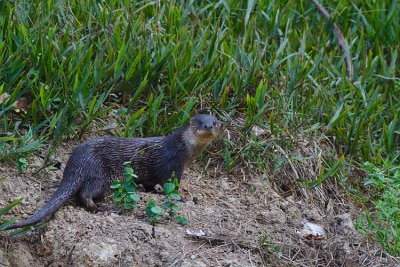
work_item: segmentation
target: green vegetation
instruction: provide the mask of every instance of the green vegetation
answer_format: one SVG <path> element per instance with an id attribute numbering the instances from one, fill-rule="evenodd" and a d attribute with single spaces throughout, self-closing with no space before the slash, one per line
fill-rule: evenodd
<path id="1" fill-rule="evenodd" d="M 12 202 L 1 208 L 0 209 L 0 232 L 2 231 L 10 225 L 19 220 L 21 216 L 15 216 L 9 217 L 7 213 L 13 208 L 18 205 L 22 202 L 20 199 L 17 199 Z M 28 232 L 29 231 L 34 229 L 35 228 L 31 226 L 27 226 L 13 231 L 9 234 L 9 236 L 13 236 Z M 42 226 L 37 224 L 36 228 L 40 228 Z M 0 237 L 3 237 L 2 233 L 0 233 Z"/>
<path id="2" fill-rule="evenodd" d="M 367 179 L 364 184 L 372 189 L 376 194 L 372 194 L 373 200 L 375 204 L 375 210 L 366 213 L 364 217 L 359 218 L 357 226 L 360 232 L 368 236 L 375 236 L 387 251 L 394 255 L 400 255 L 400 166 L 392 167 L 392 163 L 388 163 L 381 167 L 377 167 L 369 162 L 366 162 L 363 167 L 367 173 Z"/>
<path id="3" fill-rule="evenodd" d="M 151 199 L 148 200 L 146 207 L 146 214 L 149 219 L 151 224 L 154 227 L 157 222 L 161 221 L 164 210 L 159 206 L 155 200 L 151 198 Z M 154 237 L 154 234 L 153 235 Z"/>
<path id="4" fill-rule="evenodd" d="M 162 217 L 164 211 L 163 210 L 157 203 L 154 199 L 150 198 L 147 203 L 146 208 L 146 214 L 149 220 L 150 220 L 150 224 L 152 225 L 152 237 L 155 238 L 155 226 L 157 222 L 161 221 Z"/>
<path id="5" fill-rule="evenodd" d="M 177 215 L 177 212 L 180 208 L 177 202 L 181 200 L 182 198 L 180 195 L 178 190 L 179 186 L 179 182 L 177 178 L 170 178 L 163 186 L 163 190 L 165 194 L 165 201 L 162 205 L 162 209 L 163 208 L 165 212 L 167 212 L 171 219 L 172 218 L 176 218 L 176 220 L 179 224 L 186 225 L 188 222 L 187 218 L 181 215 Z"/>
<path id="6" fill-rule="evenodd" d="M 114 180 L 110 187 L 110 188 L 114 190 L 113 195 L 113 202 L 119 207 L 125 210 L 135 209 L 140 199 L 139 195 L 137 193 L 138 186 L 135 182 L 135 179 L 137 179 L 137 175 L 133 172 L 135 171 L 130 167 L 124 167 L 124 179 L 121 178 L 122 182 L 118 179 Z"/>
<path id="7" fill-rule="evenodd" d="M 260 249 L 264 258 L 264 264 L 272 265 L 276 265 L 278 261 L 282 262 L 283 261 L 282 256 L 282 252 L 275 246 L 273 242 L 271 242 L 270 237 L 266 234 L 261 235 L 259 242 L 260 248 Z"/>
<path id="8" fill-rule="evenodd" d="M 18 161 L 17 170 L 21 171 L 25 171 L 26 170 L 28 165 L 27 160 L 26 158 L 19 158 Z"/>
<path id="9" fill-rule="evenodd" d="M 176 214 L 180 208 L 177 202 L 183 198 L 180 195 L 178 190 L 179 186 L 179 182 L 177 178 L 170 178 L 163 186 L 163 190 L 165 194 L 164 202 L 160 207 L 154 199 L 149 199 L 146 206 L 146 214 L 152 226 L 152 235 L 155 239 L 155 227 L 156 223 L 161 221 L 166 213 L 171 219 L 175 218 L 177 223 L 184 225 L 188 224 L 188 219 L 184 216 Z"/>
<path id="10" fill-rule="evenodd" d="M 21 204 L 21 200 L 16 200 L 11 203 L 0 209 L 0 231 L 4 230 L 6 228 L 10 225 L 15 222 L 19 219 L 19 216 L 15 216 L 11 218 L 7 219 L 2 218 L 2 216 L 3 216 L 9 212 L 12 208 L 20 204 Z"/>
<path id="11" fill-rule="evenodd" d="M 163 190 L 165 194 L 164 202 L 160 207 L 154 199 L 149 199 L 146 208 L 146 214 L 153 226 L 162 219 L 164 214 L 168 214 L 170 218 L 176 218 L 176 220 L 179 224 L 186 225 L 188 222 L 187 218 L 181 215 L 177 215 L 177 212 L 180 208 L 177 202 L 181 200 L 182 198 L 178 190 L 179 186 L 179 182 L 177 178 L 170 178 L 163 186 Z M 134 180 L 138 178 L 131 167 L 124 167 L 124 179 L 117 179 L 112 183 L 110 187 L 113 191 L 112 197 L 115 204 L 120 208 L 124 210 L 131 210 L 136 208 L 141 199 L 137 191 L 139 187 Z"/>
<path id="12" fill-rule="evenodd" d="M 399 165 L 400 69 L 400 6 L 397 1 L 345 0 L 332 2 L 323 1 L 348 42 L 354 67 L 354 80 L 347 79 L 343 54 L 332 31 L 332 23 L 325 21 L 310 1 L 237 1 L 127 1 L 121 0 L 99 1 L 60 1 L 49 0 L 45 1 L 0 1 L 0 125 L 0 158 L 4 160 L 17 160 L 40 148 L 47 141 L 82 136 L 94 120 L 103 116 L 111 109 L 118 108 L 118 121 L 124 136 L 164 134 L 172 127 L 184 122 L 200 108 L 211 109 L 223 119 L 225 115 L 245 118 L 245 131 L 256 125 L 268 130 L 275 140 L 284 140 L 289 131 L 309 133 L 324 129 L 326 135 L 335 136 L 336 145 L 348 160 L 361 163 L 368 161 L 372 164 L 367 170 L 370 179 L 385 177 L 385 182 L 374 182 L 369 186 L 375 193 L 373 201 L 380 216 L 369 216 L 371 230 L 385 221 L 394 228 L 377 239 L 384 244 L 385 240 L 395 240 L 399 230 L 395 216 L 386 216 L 394 204 L 384 205 L 385 201 L 393 201 L 400 183 L 392 171 Z M 223 156 L 229 171 L 238 160 L 249 160 L 259 168 L 266 168 L 262 158 L 253 158 L 248 155 L 257 155 L 267 148 L 244 142 L 247 153 L 241 158 L 233 158 L 232 145 L 227 141 Z M 321 174 L 318 182 L 323 182 L 341 166 L 340 162 L 332 164 L 333 171 L 327 170 Z M 397 240 L 387 249 L 398 256 L 399 246 Z M 384 177 L 375 173 L 386 164 Z M 119 101 L 124 98 L 122 109 Z"/>

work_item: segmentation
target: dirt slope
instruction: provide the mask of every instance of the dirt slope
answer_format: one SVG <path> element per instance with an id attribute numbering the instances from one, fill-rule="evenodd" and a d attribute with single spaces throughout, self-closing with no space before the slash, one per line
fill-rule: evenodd
<path id="1" fill-rule="evenodd" d="M 209 266 L 394 266 L 398 263 L 387 255 L 375 244 L 362 238 L 354 228 L 352 223 L 357 215 L 357 209 L 344 198 L 334 184 L 312 190 L 299 189 L 288 174 L 296 168 L 299 176 L 308 175 L 298 166 L 283 165 L 282 171 L 271 174 L 259 174 L 249 168 L 238 169 L 230 176 L 221 171 L 221 160 L 211 157 L 205 171 L 203 162 L 197 162 L 186 172 L 182 184 L 182 195 L 188 200 L 181 204 L 181 213 L 190 218 L 187 227 L 167 220 L 155 227 L 156 238 L 152 238 L 152 228 L 145 216 L 145 200 L 135 212 L 119 214 L 108 198 L 101 203 L 104 211 L 97 213 L 91 213 L 72 203 L 61 208 L 43 229 L 17 237 L 0 238 L 0 266 Z M 43 166 L 43 160 L 37 156 L 30 160 L 30 168 L 24 173 L 17 172 L 13 166 L 0 166 L 0 207 L 17 198 L 23 199 L 23 203 L 12 211 L 16 214 L 23 214 L 25 218 L 43 205 L 55 190 L 62 176 L 62 170 L 72 149 L 78 143 L 74 141 L 59 146 L 54 157 L 63 164 L 60 170 L 44 169 L 35 174 Z M 303 218 L 323 226 L 327 232 L 327 238 L 322 240 L 306 239 L 298 233 L 303 227 Z M 302 165 L 310 170 L 318 171 L 319 158 L 308 158 Z M 299 157 L 307 158 L 307 144 L 313 144 L 300 139 Z M 185 234 L 187 230 L 202 230 L 206 235 L 198 239 Z M 151 193 L 140 193 L 143 199 L 153 198 L 161 200 L 163 196 Z"/>

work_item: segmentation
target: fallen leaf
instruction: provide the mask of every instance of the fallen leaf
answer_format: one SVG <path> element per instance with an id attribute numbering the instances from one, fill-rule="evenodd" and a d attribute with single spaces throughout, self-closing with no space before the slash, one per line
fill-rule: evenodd
<path id="1" fill-rule="evenodd" d="M 186 234 L 192 236 L 198 237 L 205 236 L 205 232 L 200 229 L 194 230 L 186 229 Z"/>
<path id="2" fill-rule="evenodd" d="M 303 229 L 298 231 L 295 231 L 299 234 L 304 238 L 309 239 L 314 239 L 318 240 L 325 239 L 327 238 L 327 234 L 323 227 L 317 224 L 309 222 L 310 221 L 304 220 L 303 223 Z"/>

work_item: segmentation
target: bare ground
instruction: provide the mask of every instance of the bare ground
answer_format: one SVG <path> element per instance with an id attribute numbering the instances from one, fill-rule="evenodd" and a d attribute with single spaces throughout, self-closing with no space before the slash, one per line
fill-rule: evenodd
<path id="1" fill-rule="evenodd" d="M 303 159 L 295 162 L 288 160 L 279 171 L 267 174 L 259 173 L 248 166 L 238 167 L 230 175 L 221 169 L 222 161 L 210 153 L 208 162 L 196 162 L 184 175 L 181 192 L 187 201 L 181 204 L 180 213 L 189 217 L 189 224 L 183 227 L 172 220 L 166 219 L 155 227 L 155 239 L 152 235 L 152 227 L 145 216 L 145 202 L 150 197 L 161 201 L 163 196 L 152 193 L 140 193 L 143 200 L 135 212 L 120 213 L 114 208 L 111 199 L 100 202 L 105 211 L 94 213 L 88 212 L 78 205 L 69 203 L 59 210 L 44 228 L 21 236 L 0 238 L 0 266 L 210 266 L 398 266 L 397 261 L 383 252 L 378 245 L 362 237 L 352 226 L 360 211 L 341 193 L 341 188 L 332 181 L 312 190 L 300 188 L 293 178 L 316 178 L 322 165 L 321 151 L 331 149 L 323 137 L 297 138 L 293 152 Z M 0 170 L 0 207 L 18 198 L 23 199 L 23 203 L 12 210 L 13 214 L 22 214 L 25 219 L 44 204 L 55 190 L 62 176 L 62 170 L 77 141 L 60 144 L 53 157 L 62 163 L 62 169 L 46 168 L 36 172 L 43 167 L 43 158 L 36 156 L 29 160 L 31 164 L 25 174 L 16 171 L 14 166 L 1 165 Z M 299 234 L 305 218 L 324 227 L 327 233 L 327 239 L 308 239 Z M 200 238 L 185 234 L 187 230 L 201 230 L 206 234 Z M 276 152 L 286 156 L 284 151 L 277 147 Z"/>

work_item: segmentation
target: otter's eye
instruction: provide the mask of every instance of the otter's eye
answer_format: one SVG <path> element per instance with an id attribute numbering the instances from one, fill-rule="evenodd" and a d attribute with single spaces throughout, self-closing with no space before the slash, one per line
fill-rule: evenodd
<path id="1" fill-rule="evenodd" d="M 217 123 L 215 120 L 213 123 L 214 127 Z"/>

